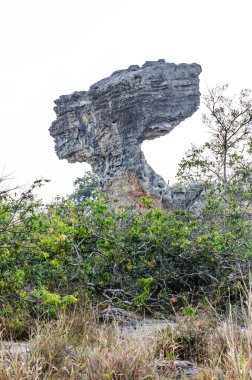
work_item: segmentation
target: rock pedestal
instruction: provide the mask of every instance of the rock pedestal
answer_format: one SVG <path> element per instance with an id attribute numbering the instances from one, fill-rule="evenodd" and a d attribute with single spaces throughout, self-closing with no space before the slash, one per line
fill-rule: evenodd
<path id="1" fill-rule="evenodd" d="M 199 75 L 202 68 L 197 64 L 179 64 L 167 63 L 163 60 L 147 62 L 141 67 L 133 65 L 127 69 L 114 72 L 111 76 L 92 85 L 88 91 L 75 92 L 70 95 L 64 95 L 55 101 L 56 106 L 54 109 L 58 118 L 50 126 L 50 134 L 54 138 L 56 153 L 60 159 L 66 159 L 70 162 L 86 162 L 90 164 L 93 170 L 100 178 L 103 185 L 103 189 L 108 195 L 119 199 L 118 204 L 134 204 L 140 196 L 144 196 L 153 198 L 155 206 L 172 207 L 172 198 L 164 180 L 158 175 L 153 170 L 148 164 L 141 149 L 141 145 L 144 140 L 153 139 L 167 134 L 182 121 L 191 116 L 198 108 L 200 99 L 199 84 Z"/>

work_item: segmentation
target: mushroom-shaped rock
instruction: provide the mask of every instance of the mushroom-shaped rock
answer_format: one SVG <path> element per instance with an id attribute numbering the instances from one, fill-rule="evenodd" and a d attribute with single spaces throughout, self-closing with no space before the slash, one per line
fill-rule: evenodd
<path id="1" fill-rule="evenodd" d="M 181 64 L 167 63 L 163 60 L 145 62 L 142 67 L 133 64 L 127 69 L 114 72 L 111 76 L 92 85 L 88 91 L 75 92 L 70 95 L 61 96 L 55 102 L 55 110 L 57 117 L 50 127 L 50 133 L 55 141 L 55 149 L 59 159 L 66 159 L 70 162 L 86 162 L 90 164 L 93 170 L 100 178 L 105 192 L 119 198 L 119 204 L 134 204 L 140 196 L 153 197 L 155 205 L 167 207 L 173 202 L 165 181 L 148 165 L 140 146 L 144 140 L 152 139 L 167 134 L 182 121 L 193 114 L 198 109 L 200 97 L 198 77 L 202 68 L 197 64 Z"/>

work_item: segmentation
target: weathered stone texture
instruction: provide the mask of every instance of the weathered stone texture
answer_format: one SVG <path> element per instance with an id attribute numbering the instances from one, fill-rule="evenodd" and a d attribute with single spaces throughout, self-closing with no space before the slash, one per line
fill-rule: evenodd
<path id="1" fill-rule="evenodd" d="M 59 159 L 66 159 L 70 162 L 88 162 L 94 171 L 101 179 L 105 191 L 112 196 L 119 196 L 123 202 L 132 204 L 141 195 L 154 197 L 157 206 L 162 204 L 167 208 L 172 201 L 171 194 L 164 181 L 148 164 L 141 149 L 141 145 L 144 140 L 151 139 L 167 134 L 182 121 L 193 114 L 198 109 L 200 96 L 199 87 L 199 75 L 202 68 L 197 64 L 179 64 L 167 63 L 163 60 L 147 62 L 141 67 L 134 65 L 127 69 L 114 72 L 111 76 L 100 81 L 91 86 L 89 91 L 74 92 L 73 94 L 61 96 L 55 102 L 55 110 L 57 117 L 50 128 L 50 133 L 55 141 L 55 149 Z M 119 188 L 124 188 L 126 192 L 121 192 Z"/>

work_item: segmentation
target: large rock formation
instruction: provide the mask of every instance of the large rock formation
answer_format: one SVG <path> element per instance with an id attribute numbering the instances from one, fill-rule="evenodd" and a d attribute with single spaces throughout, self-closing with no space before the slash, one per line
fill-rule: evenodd
<path id="1" fill-rule="evenodd" d="M 94 171 L 101 179 L 104 191 L 111 195 L 119 198 L 119 203 L 134 204 L 140 195 L 153 197 L 156 206 L 161 205 L 168 208 L 172 201 L 170 192 L 161 176 L 156 174 L 146 161 L 141 148 L 142 142 L 147 139 L 152 139 L 167 134 L 182 121 L 193 114 L 198 109 L 200 96 L 199 87 L 199 75 L 202 68 L 197 64 L 179 64 L 167 63 L 163 60 L 145 62 L 142 68 L 135 64 L 127 69 L 114 72 L 111 76 L 92 85 L 88 91 L 75 92 L 70 95 L 61 96 L 55 102 L 55 110 L 57 117 L 50 128 L 50 133 L 55 141 L 55 149 L 59 159 L 66 159 L 70 162 L 88 162 Z"/>

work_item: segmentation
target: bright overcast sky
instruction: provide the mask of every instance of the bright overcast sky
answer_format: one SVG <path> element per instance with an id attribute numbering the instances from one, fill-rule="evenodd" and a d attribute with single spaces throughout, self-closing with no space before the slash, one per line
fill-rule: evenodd
<path id="1" fill-rule="evenodd" d="M 205 92 L 207 87 L 228 82 L 236 92 L 242 88 L 252 88 L 251 18 L 252 8 L 252 0 L 91 0 L 0 0 L 0 133 L 0 169 L 6 173 L 13 172 L 18 184 L 27 184 L 36 178 L 45 177 L 52 181 L 44 190 L 44 196 L 49 199 L 57 194 L 64 195 L 72 191 L 72 183 L 77 176 L 82 176 L 89 167 L 85 164 L 70 164 L 65 161 L 59 161 L 54 151 L 53 139 L 49 135 L 48 129 L 55 118 L 53 101 L 61 95 L 71 93 L 78 90 L 87 90 L 91 84 L 109 75 L 116 70 L 126 68 L 133 63 L 141 65 L 147 60 L 156 60 L 162 58 L 169 62 L 182 63 L 196 62 L 201 64 L 203 71 L 200 77 L 201 83 L 201 92 Z M 185 121 L 167 136 L 143 144 L 143 149 L 150 165 L 167 180 L 173 181 L 176 170 L 176 165 L 192 142 L 197 144 L 203 140 L 204 132 L 200 119 L 200 109 L 194 116 Z"/>

